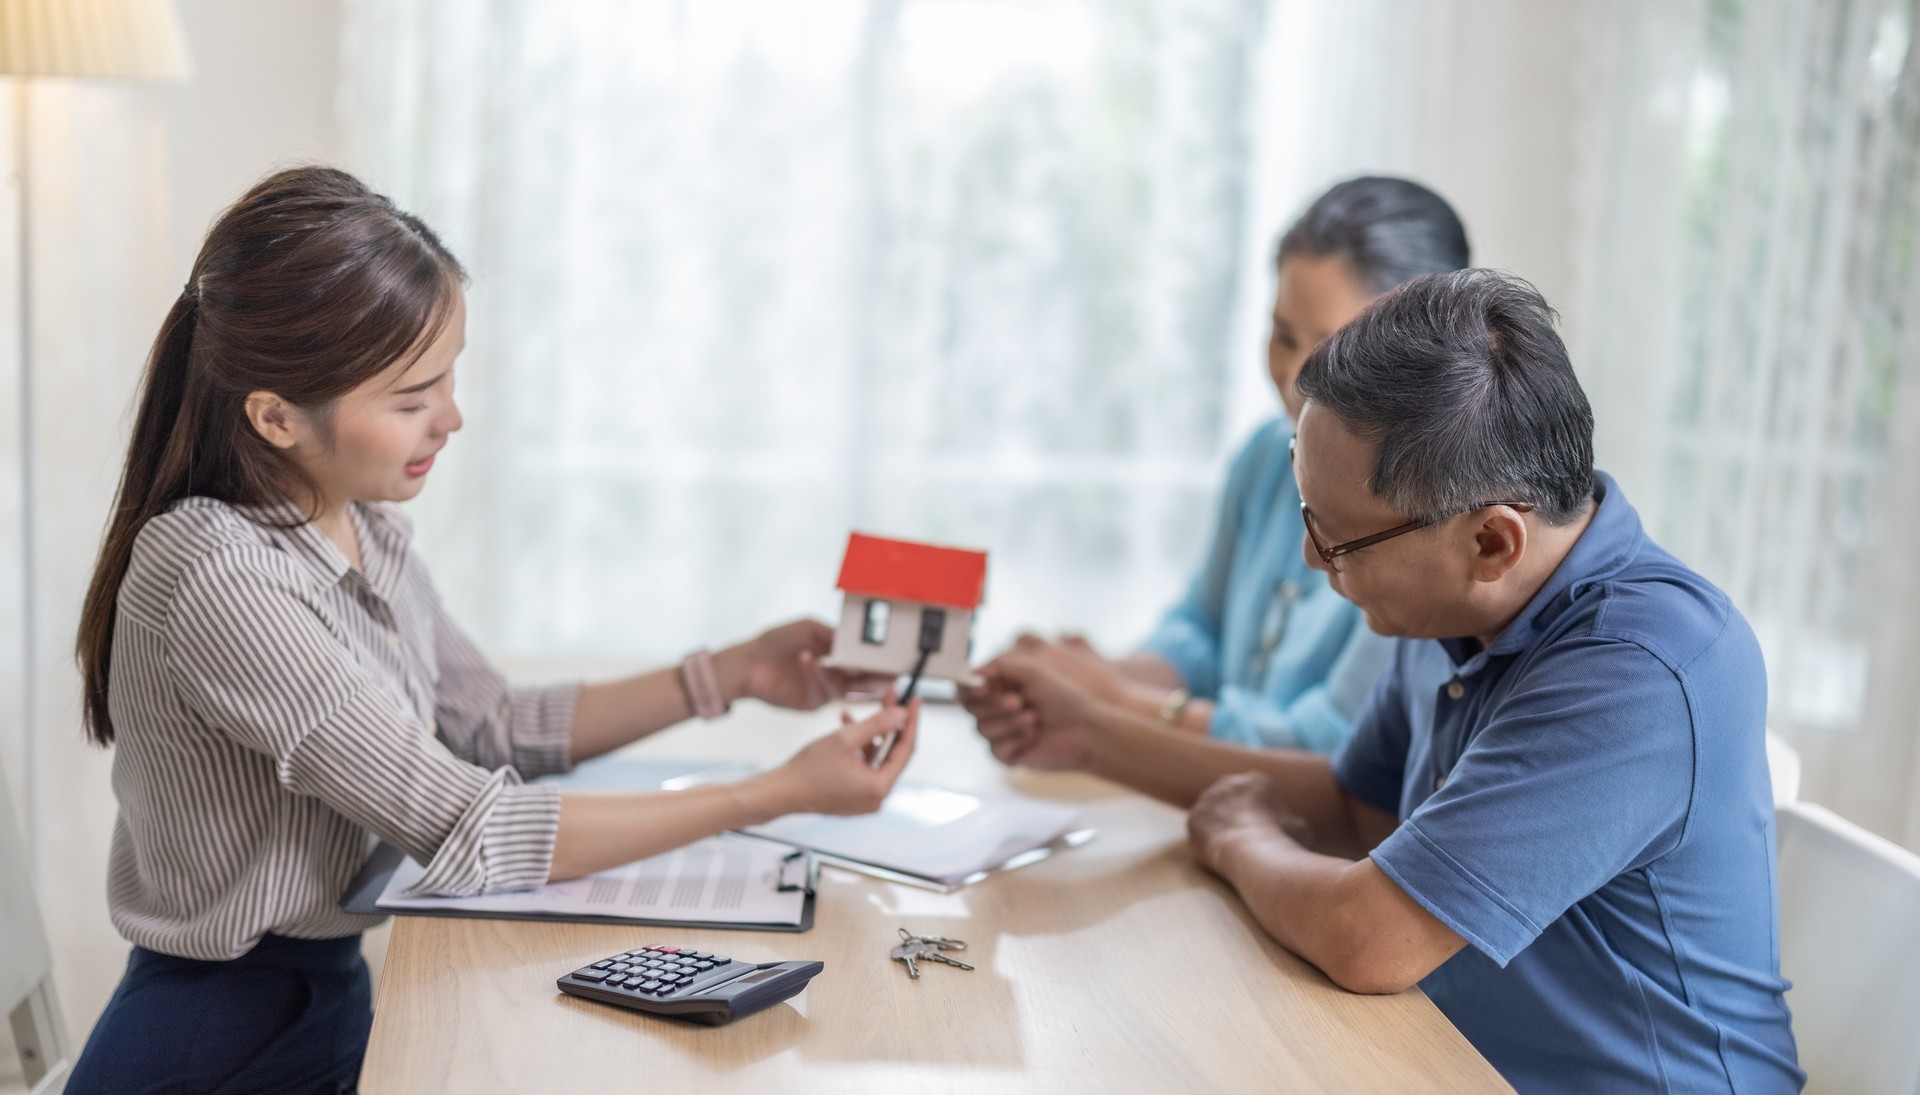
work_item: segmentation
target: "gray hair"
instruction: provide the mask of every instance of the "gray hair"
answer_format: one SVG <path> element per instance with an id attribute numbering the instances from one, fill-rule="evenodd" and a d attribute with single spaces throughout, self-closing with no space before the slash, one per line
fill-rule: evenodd
<path id="1" fill-rule="evenodd" d="M 1316 348 L 1303 365 L 1296 384 L 1306 400 L 1331 412 L 1358 436 L 1379 446 L 1370 488 L 1377 497 L 1414 520 L 1441 519 L 1490 501 L 1528 502 L 1548 525 L 1568 524 L 1584 512 L 1593 495 L 1592 412 L 1554 325 L 1556 315 L 1539 292 L 1521 278 L 1492 270 L 1471 269 L 1421 276 L 1391 291 Z"/>
<path id="2" fill-rule="evenodd" d="M 1422 274 L 1462 269 L 1470 265 L 1471 255 L 1465 228 L 1452 207 L 1433 190 L 1404 178 L 1369 176 L 1343 181 L 1322 194 L 1291 226 L 1278 244 L 1276 263 L 1294 254 L 1344 257 L 1365 289 L 1376 295 Z"/>

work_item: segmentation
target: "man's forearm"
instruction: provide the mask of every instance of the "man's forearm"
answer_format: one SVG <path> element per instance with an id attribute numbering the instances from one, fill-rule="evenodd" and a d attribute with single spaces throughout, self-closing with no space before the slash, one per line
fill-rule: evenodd
<path id="1" fill-rule="evenodd" d="M 1291 808 L 1314 828 L 1316 846 L 1345 851 L 1358 845 L 1352 816 L 1326 757 L 1297 750 L 1253 749 L 1186 735 L 1168 733 L 1160 723 L 1117 707 L 1102 707 L 1096 717 L 1102 723 L 1091 736 L 1088 771 L 1183 808 L 1189 808 L 1202 791 L 1225 775 L 1256 770 L 1271 778 Z"/>
<path id="2" fill-rule="evenodd" d="M 1464 946 L 1463 940 L 1404 893 L 1369 859 L 1354 861 L 1314 853 L 1277 831 L 1231 841 L 1216 869 L 1234 888 L 1264 929 L 1287 949 L 1315 965 L 1345 989 L 1363 993 L 1393 993 L 1409 988 Z"/>

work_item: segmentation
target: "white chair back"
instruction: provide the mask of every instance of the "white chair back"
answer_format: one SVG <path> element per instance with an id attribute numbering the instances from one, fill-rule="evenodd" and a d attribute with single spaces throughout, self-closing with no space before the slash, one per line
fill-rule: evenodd
<path id="1" fill-rule="evenodd" d="M 1920 858 L 1814 804 L 1794 802 L 1777 807 L 1782 973 L 1792 984 L 1787 996 L 1808 1093 L 1858 1093 L 1876 1095 L 1920 1095 Z"/>
<path id="2" fill-rule="evenodd" d="M 1798 752 L 1777 734 L 1769 730 L 1764 737 L 1775 806 L 1797 800 L 1801 779 L 1801 762 Z"/>
<path id="3" fill-rule="evenodd" d="M 32 1095 L 46 1095 L 63 1090 L 72 1061 L 53 986 L 50 956 L 39 911 L 26 848 L 17 823 L 4 771 L 0 771 L 0 1010 L 7 1011 L 24 1078 Z"/>

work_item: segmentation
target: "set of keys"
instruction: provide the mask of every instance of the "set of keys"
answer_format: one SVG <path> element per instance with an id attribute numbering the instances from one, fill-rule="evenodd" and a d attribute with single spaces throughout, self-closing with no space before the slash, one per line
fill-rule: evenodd
<path id="1" fill-rule="evenodd" d="M 948 965 L 964 970 L 973 970 L 974 966 L 944 954 L 944 950 L 964 950 L 967 946 L 966 942 L 942 937 L 917 936 L 900 927 L 899 934 L 904 942 L 890 949 L 891 959 L 904 963 L 911 979 L 919 979 L 917 961 L 923 959 Z"/>

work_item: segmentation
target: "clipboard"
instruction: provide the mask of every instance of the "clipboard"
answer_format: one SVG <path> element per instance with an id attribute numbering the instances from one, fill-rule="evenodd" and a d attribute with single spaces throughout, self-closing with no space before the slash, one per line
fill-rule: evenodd
<path id="1" fill-rule="evenodd" d="M 1018 853 L 1000 862 L 957 876 L 944 878 L 931 876 L 850 857 L 815 851 L 816 863 L 850 872 L 944 894 L 953 893 L 988 878 L 1038 862 L 1065 850 L 1083 845 L 1098 835 L 1098 828 L 1084 827 L 1064 833 L 1045 844 Z"/>
<path id="2" fill-rule="evenodd" d="M 524 920 L 567 923 L 586 923 L 677 928 L 806 933 L 813 928 L 820 861 L 805 849 L 795 848 L 782 860 L 782 874 L 776 889 L 782 892 L 804 891 L 799 923 L 778 923 L 659 919 L 572 913 L 520 912 L 474 909 L 436 908 L 387 908 L 377 904 L 391 877 L 407 856 L 399 848 L 382 841 L 349 883 L 339 904 L 343 911 L 359 915 L 376 916 L 418 915 L 476 919 Z"/>
<path id="3" fill-rule="evenodd" d="M 1079 824 L 1078 811 L 1071 806 L 1017 795 L 963 792 L 935 785 L 901 780 L 876 813 L 851 817 L 792 814 L 742 832 L 793 847 L 807 848 L 828 865 L 945 894 L 1087 843 L 1098 831 Z"/>

